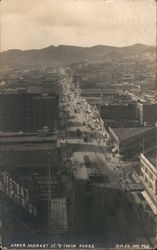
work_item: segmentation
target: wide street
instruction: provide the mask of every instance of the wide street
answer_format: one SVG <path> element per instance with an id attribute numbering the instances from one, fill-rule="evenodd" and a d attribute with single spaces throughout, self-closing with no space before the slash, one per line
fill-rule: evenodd
<path id="1" fill-rule="evenodd" d="M 64 100 L 64 109 L 66 116 L 66 128 L 67 134 L 65 138 L 60 140 L 61 143 L 65 143 L 65 139 L 70 146 L 72 152 L 72 156 L 71 158 L 73 162 L 77 162 L 81 166 L 79 169 L 75 169 L 74 173 L 79 172 L 82 174 L 87 172 L 85 171 L 81 171 L 81 167 L 84 168 L 84 157 L 87 156 L 91 162 L 94 162 L 98 172 L 103 175 L 107 176 L 107 177 L 111 184 L 118 183 L 122 182 L 123 171 L 123 167 L 119 168 L 117 162 L 110 161 L 105 157 L 106 151 L 106 145 L 100 147 L 99 140 L 92 130 L 88 125 L 89 122 L 86 110 L 80 96 L 78 94 L 74 94 L 70 89 L 68 82 L 65 79 L 63 84 Z M 88 138 L 87 141 L 83 140 L 86 134 Z M 80 135 L 77 135 L 77 130 L 80 130 Z M 80 178 L 84 178 L 86 177 L 81 175 Z M 122 162 L 121 165 L 122 167 Z"/>
<path id="2" fill-rule="evenodd" d="M 63 111 L 63 116 L 64 120 L 63 129 L 60 136 L 61 147 L 66 147 L 63 154 L 65 159 L 71 162 L 70 166 L 74 179 L 88 182 L 92 176 L 101 176 L 101 181 L 95 180 L 90 182 L 91 188 L 91 197 L 87 199 L 84 193 L 81 199 L 77 197 L 77 192 L 73 193 L 72 197 L 73 201 L 77 201 L 77 204 L 72 204 L 70 210 L 70 224 L 74 220 L 76 207 L 79 211 L 80 222 L 78 224 L 80 237 L 91 237 L 99 242 L 106 242 L 106 244 L 124 243 L 151 244 L 149 238 L 154 236 L 148 236 L 145 230 L 145 223 L 141 217 L 139 218 L 135 212 L 136 208 L 136 204 L 131 194 L 129 193 L 125 193 L 121 185 L 127 180 L 123 170 L 124 166 L 127 173 L 127 163 L 115 162 L 106 158 L 106 144 L 100 146 L 100 142 L 96 135 L 89 126 L 89 117 L 87 114 L 85 104 L 77 89 L 73 85 L 71 81 L 65 77 L 61 82 L 61 99 Z M 70 185 L 68 179 L 67 182 L 70 191 Z M 85 163 L 90 162 L 90 167 Z"/>

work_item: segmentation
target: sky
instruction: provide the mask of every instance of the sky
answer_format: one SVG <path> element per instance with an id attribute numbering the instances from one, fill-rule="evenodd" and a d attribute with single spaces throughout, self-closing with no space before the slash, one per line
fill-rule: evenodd
<path id="1" fill-rule="evenodd" d="M 61 44 L 70 45 L 83 46 L 88 47 L 100 44 L 103 45 L 122 46 L 126 46 L 137 43 L 142 43 L 150 45 L 155 45 L 156 41 L 156 4 L 155 0 L 3 0 L 0 2 L 1 46 L 1 51 L 12 49 L 19 49 L 23 50 L 30 49 L 39 49 L 53 45 L 57 46 Z"/>

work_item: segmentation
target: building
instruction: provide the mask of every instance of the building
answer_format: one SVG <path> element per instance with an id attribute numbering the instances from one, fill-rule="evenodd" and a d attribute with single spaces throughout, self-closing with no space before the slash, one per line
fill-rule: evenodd
<path id="1" fill-rule="evenodd" d="M 60 171 L 60 149 L 58 144 L 56 135 L 41 135 L 37 135 L 31 133 L 25 134 L 6 133 L 6 134 L 3 133 L 0 137 L 1 144 L 0 147 L 0 168 L 2 175 L 5 171 L 13 183 L 14 181 L 23 188 L 27 189 L 30 195 L 32 201 L 36 208 L 39 222 L 42 219 L 47 221 L 47 211 L 48 191 L 48 187 L 51 191 L 51 198 L 57 198 L 60 192 L 59 188 L 59 180 L 57 176 L 58 171 Z M 12 199 L 12 206 L 18 205 L 14 199 Z M 14 189 L 9 191 L 14 193 Z M 51 179 L 51 182 L 48 182 L 49 178 Z M 22 205 L 18 207 L 22 209 Z M 14 187 L 10 185 L 9 188 Z M 5 199 L 6 201 L 7 196 L 6 194 Z M 50 186 L 47 184 L 50 183 Z"/>
<path id="2" fill-rule="evenodd" d="M 140 158 L 141 164 L 141 168 L 140 179 L 143 184 L 145 188 L 145 192 L 144 190 L 142 193 L 144 197 L 155 214 L 157 214 L 157 151 L 155 151 L 145 155 L 141 153 Z"/>
<path id="3" fill-rule="evenodd" d="M 137 120 L 136 104 L 135 102 L 131 102 L 129 100 L 125 101 L 107 102 L 101 105 L 100 105 L 99 109 L 100 111 L 100 115 L 104 122 L 105 127 L 132 127 L 130 126 L 134 127 L 139 126 L 139 122 Z"/>
<path id="4" fill-rule="evenodd" d="M 132 127 L 138 127 L 140 126 L 139 121 L 135 120 L 131 120 L 123 119 L 121 120 L 107 119 L 102 120 L 104 121 L 104 124 L 105 128 L 111 127 L 112 128 L 118 128 L 127 127 L 125 128 L 129 127 L 127 128 Z"/>
<path id="5" fill-rule="evenodd" d="M 3 132 L 9 131 L 16 132 L 20 131 L 27 132 L 34 132 L 38 130 L 43 130 L 44 127 L 48 127 L 49 132 L 55 132 L 58 128 L 58 94 L 35 94 L 23 92 L 17 92 L 15 93 L 1 93 L 0 96 L 0 131 L 5 131 Z"/>
<path id="6" fill-rule="evenodd" d="M 124 158 L 130 158 L 136 156 L 141 152 L 145 152 L 150 150 L 156 146 L 156 131 L 154 127 L 150 127 L 128 128 L 114 128 L 114 129 L 109 127 L 109 132 L 111 137 L 114 150 L 114 151 Z"/>
<path id="7" fill-rule="evenodd" d="M 42 228 L 44 235 L 47 233 L 50 216 L 51 218 L 51 226 L 53 226 L 53 219 L 50 208 L 51 201 L 63 196 L 64 187 L 62 177 L 62 170 L 60 146 L 57 139 L 57 135 L 52 133 L 48 135 L 43 133 L 30 133 L 4 132 L 0 134 L 0 184 L 2 184 L 1 195 L 3 206 L 2 210 L 3 216 L 2 224 L 4 228 L 7 228 L 7 224 L 12 225 L 14 223 L 14 218 L 17 218 L 16 225 L 16 233 L 13 227 L 4 232 L 3 242 L 6 246 L 6 242 L 13 241 L 16 235 L 16 234 L 21 235 L 20 239 L 24 241 L 25 239 L 33 236 L 35 239 L 39 239 L 41 233 L 39 229 Z M 60 208 L 60 212 L 65 218 L 65 230 L 60 227 L 60 220 L 58 221 L 59 225 L 54 233 L 58 233 L 59 230 L 64 233 L 67 229 L 66 204 L 63 200 L 63 205 L 59 203 Z M 7 212 L 11 206 L 13 212 L 8 216 Z M 28 228 L 29 228 L 28 233 L 24 231 Z M 22 234 L 22 230 L 25 232 Z M 64 209 L 63 214 L 62 209 Z"/>
<path id="8" fill-rule="evenodd" d="M 103 119 L 126 120 L 135 120 L 136 118 L 136 104 L 134 103 L 124 103 L 118 102 L 120 103 L 107 103 L 103 104 L 100 108 L 100 114 L 102 118 Z"/>
<path id="9" fill-rule="evenodd" d="M 54 95 L 42 94 L 43 95 L 33 96 L 32 97 L 32 120 L 32 130 L 35 131 L 43 129 L 46 125 L 48 127 L 49 131 L 56 131 L 58 127 L 58 97 Z"/>
<path id="10" fill-rule="evenodd" d="M 157 122 L 157 105 L 155 102 L 154 104 L 150 103 L 145 103 L 137 102 L 137 108 L 138 118 L 139 120 L 141 125 L 144 126 L 155 126 L 155 125 Z"/>

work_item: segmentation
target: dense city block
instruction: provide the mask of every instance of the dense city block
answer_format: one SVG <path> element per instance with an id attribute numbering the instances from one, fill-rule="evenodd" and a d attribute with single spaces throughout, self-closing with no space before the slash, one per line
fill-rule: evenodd
<path id="1" fill-rule="evenodd" d="M 12 244 L 24 244 L 26 248 L 28 244 L 39 244 L 64 245 L 87 246 L 108 247 L 125 246 L 154 246 L 156 235 L 157 196 L 157 165 L 156 161 L 157 153 L 157 100 L 154 59 L 147 58 L 147 54 L 154 54 L 154 47 L 137 44 L 133 46 L 122 48 L 109 48 L 98 46 L 90 48 L 78 48 L 68 46 L 50 47 L 35 52 L 38 59 L 36 63 L 23 52 L 21 64 L 18 64 L 18 54 L 9 52 L 2 53 L 3 63 L 3 69 L 0 79 L 0 179 L 1 195 L 0 204 L 2 245 L 8 247 Z M 59 52 L 61 48 L 65 54 L 64 61 L 61 61 Z M 55 58 L 51 62 L 50 57 L 55 50 Z M 138 50 L 143 56 L 143 60 L 139 59 Z M 6 67 L 6 58 L 10 58 Z M 17 65 L 15 69 L 14 59 Z"/>

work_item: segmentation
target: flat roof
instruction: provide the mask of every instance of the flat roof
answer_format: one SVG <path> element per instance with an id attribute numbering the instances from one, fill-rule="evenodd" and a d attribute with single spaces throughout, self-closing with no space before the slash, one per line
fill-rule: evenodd
<path id="1" fill-rule="evenodd" d="M 36 148 L 30 147 L 26 148 L 26 147 L 21 149 L 21 147 L 14 148 L 13 146 L 11 150 L 11 148 L 6 150 L 6 149 L 2 151 L 0 147 L 1 152 L 0 157 L 0 165 L 6 167 L 6 171 L 8 167 L 12 169 L 17 168 L 23 169 L 21 168 L 27 168 L 28 173 L 29 171 L 29 169 L 32 168 L 37 167 L 41 167 L 48 166 L 49 160 L 50 160 L 53 165 L 56 166 L 57 163 L 55 162 L 58 162 L 57 153 L 53 150 L 56 148 L 52 148 L 52 145 L 50 144 L 45 148 Z"/>
<path id="2" fill-rule="evenodd" d="M 5 136 L 7 137 L 3 136 L 0 136 L 0 143 L 3 144 L 10 144 L 27 143 L 40 143 L 51 142 L 55 142 L 57 141 L 57 137 L 56 135 L 44 136 L 31 135 L 29 136 Z"/>
<path id="3" fill-rule="evenodd" d="M 152 130 L 153 129 L 155 128 L 153 127 L 141 127 L 135 128 L 137 127 L 133 127 L 129 128 L 114 128 L 112 129 L 118 137 L 121 140 L 125 140 L 131 137 L 133 137 L 144 133 Z"/>
<path id="4" fill-rule="evenodd" d="M 42 151 L 47 150 L 52 150 L 56 148 L 56 143 L 48 142 L 42 143 L 38 143 L 30 142 L 32 143 L 16 144 L 12 144 L 0 145 L 0 152 L 11 151 L 33 151 L 44 150 Z"/>
<path id="5" fill-rule="evenodd" d="M 21 131 L 15 132 L 13 131 L 14 132 L 10 131 L 12 132 L 8 131 L 10 132 L 4 132 L 0 131 L 0 138 L 5 137 L 19 137 L 34 136 L 38 136 L 39 133 L 45 133 L 41 130 L 34 132 L 25 132 Z M 49 131 L 48 136 L 54 136 L 56 135 L 55 132 L 50 132 Z"/>
<path id="6" fill-rule="evenodd" d="M 103 106 L 101 107 L 108 106 L 127 106 L 131 103 L 135 103 L 131 101 L 130 103 L 130 100 L 127 100 L 127 102 L 123 102 L 125 101 L 121 102 L 121 100 L 117 100 L 116 102 L 110 101 L 109 102 L 107 101 L 101 105 Z"/>

